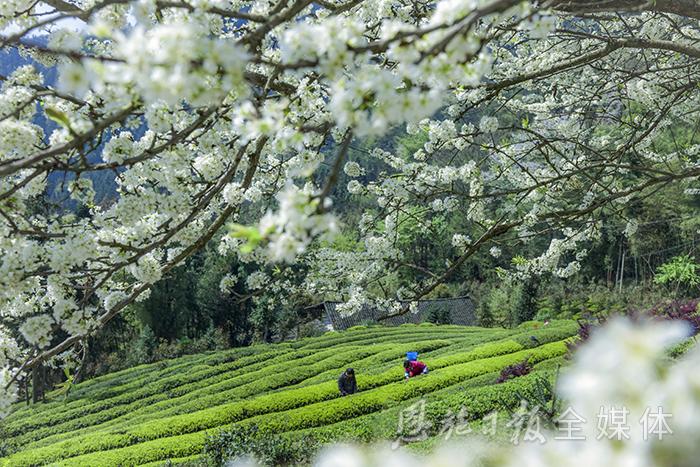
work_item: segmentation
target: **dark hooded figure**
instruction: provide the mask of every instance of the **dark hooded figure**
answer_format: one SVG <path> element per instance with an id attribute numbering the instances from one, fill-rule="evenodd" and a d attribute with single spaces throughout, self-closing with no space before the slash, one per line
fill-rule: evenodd
<path id="1" fill-rule="evenodd" d="M 338 387 L 341 394 L 343 396 L 356 393 L 357 391 L 357 385 L 353 368 L 348 368 L 342 373 L 338 379 Z"/>

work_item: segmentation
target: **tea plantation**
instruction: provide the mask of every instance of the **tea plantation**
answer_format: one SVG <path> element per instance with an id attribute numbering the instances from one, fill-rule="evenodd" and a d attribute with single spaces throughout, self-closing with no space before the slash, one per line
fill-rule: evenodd
<path id="1" fill-rule="evenodd" d="M 567 351 L 566 340 L 577 333 L 577 324 L 570 321 L 556 321 L 545 326 L 533 322 L 512 330 L 442 325 L 405 325 L 397 327 L 358 327 L 342 332 L 330 332 L 321 337 L 194 355 L 137 367 L 88 380 L 72 387 L 68 395 L 51 394 L 46 403 L 29 406 L 20 403 L 0 424 L 5 458 L 0 459 L 1 466 L 59 465 L 72 466 L 163 465 L 166 461 L 189 462 L 201 456 L 207 437 L 223 429 L 256 427 L 257 431 L 295 441 L 309 435 L 321 442 L 390 439 L 395 436 L 400 410 L 424 397 L 427 402 L 427 417 L 435 423 L 449 411 L 458 412 L 464 406 L 474 420 L 493 411 L 517 406 L 519 399 L 533 389 L 540 376 L 551 378 Z M 406 351 L 417 350 L 431 372 L 404 382 L 402 361 Z M 359 393 L 340 398 L 335 379 L 348 366 L 356 369 Z M 501 369 L 527 358 L 533 366 L 532 373 L 495 385 Z"/>

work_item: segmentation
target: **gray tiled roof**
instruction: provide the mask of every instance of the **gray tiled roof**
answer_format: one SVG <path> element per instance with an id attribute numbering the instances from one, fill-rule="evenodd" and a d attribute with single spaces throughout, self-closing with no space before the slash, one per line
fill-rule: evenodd
<path id="1" fill-rule="evenodd" d="M 422 300 L 418 301 L 418 313 L 409 312 L 383 320 L 382 324 L 393 326 L 408 323 L 417 323 L 433 321 L 437 318 L 441 324 L 477 325 L 474 305 L 469 297 L 459 297 L 442 299 Z M 349 316 L 341 316 L 336 309 L 341 302 L 324 302 L 323 305 L 326 315 L 324 323 L 336 330 L 343 330 L 353 326 L 377 322 L 377 318 L 385 316 L 386 312 L 364 304 L 361 310 Z"/>

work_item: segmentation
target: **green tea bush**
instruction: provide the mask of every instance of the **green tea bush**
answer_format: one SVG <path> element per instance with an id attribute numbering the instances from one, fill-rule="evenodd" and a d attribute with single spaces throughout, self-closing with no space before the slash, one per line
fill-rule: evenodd
<path id="1" fill-rule="evenodd" d="M 27 452 L 32 452 L 34 457 L 41 456 L 42 461 L 51 461 L 66 455 L 76 455 L 98 450 L 119 447 L 140 441 L 198 431 L 219 426 L 259 414 L 281 411 L 315 402 L 337 397 L 338 393 L 335 380 L 327 383 L 263 396 L 253 399 L 208 408 L 194 413 L 154 420 L 111 433 L 91 433 L 84 436 Z M 402 370 L 398 370 L 371 378 L 360 379 L 360 389 L 365 390 L 399 379 Z M 21 454 L 13 459 L 18 463 L 22 458 Z M 374 352 L 370 347 L 366 352 Z"/>
<path id="2" fill-rule="evenodd" d="M 203 460 L 207 465 L 222 466 L 232 461 L 252 457 L 264 465 L 279 466 L 305 464 L 310 464 L 320 448 L 318 441 L 311 436 L 306 436 L 296 439 L 280 436 L 261 435 L 255 427 L 247 428 L 234 427 L 228 430 L 223 430 L 213 435 L 209 435 L 206 440 L 203 451 Z"/>
<path id="3" fill-rule="evenodd" d="M 449 409 L 455 414 L 460 412 L 462 405 L 467 410 L 468 420 L 477 420 L 484 415 L 507 406 L 497 393 L 487 387 L 493 384 L 498 374 L 492 372 L 457 383 L 435 392 L 407 400 L 388 409 L 324 426 L 285 433 L 285 436 L 293 438 L 310 434 L 326 443 L 337 441 L 345 441 L 368 442 L 380 439 L 390 439 L 396 435 L 400 411 L 422 399 L 426 401 L 426 416 L 433 427 L 440 426 Z M 554 367 L 549 363 L 562 357 L 556 357 L 534 365 L 535 372 L 549 378 Z M 521 387 L 526 387 L 532 383 L 526 378 L 522 378 L 516 381 L 509 382 L 505 388 L 513 388 L 517 391 Z M 517 403 L 517 396 L 511 399 L 511 403 Z"/>
<path id="4" fill-rule="evenodd" d="M 551 321 L 546 327 L 531 323 L 516 329 L 486 329 L 473 327 L 408 325 L 393 328 L 367 327 L 276 345 L 269 344 L 193 356 L 139 367 L 78 384 L 66 403 L 52 401 L 40 406 L 16 408 L 5 423 L 7 448 L 0 466 L 57 465 L 158 465 L 171 458 L 197 464 L 206 444 L 209 453 L 220 452 L 223 459 L 235 438 L 269 464 L 302 463 L 311 445 L 343 438 L 365 441 L 392 436 L 401 406 L 422 397 L 430 399 L 435 414 L 466 402 L 475 414 L 488 409 L 504 410 L 512 405 L 515 391 L 537 400 L 542 394 L 529 387 L 530 374 L 496 387 L 492 385 L 500 369 L 527 358 L 534 366 L 532 374 L 550 374 L 562 363 L 566 348 L 564 340 L 576 333 L 578 326 L 570 321 Z M 407 350 L 417 350 L 430 369 L 430 374 L 404 382 L 401 363 Z M 359 393 L 340 398 L 336 385 L 337 374 L 349 365 L 357 369 Z"/>
<path id="5" fill-rule="evenodd" d="M 260 370 L 233 377 L 229 376 L 222 381 L 214 384 L 210 381 L 207 387 L 183 394 L 173 391 L 162 393 L 143 399 L 139 399 L 126 406 L 121 405 L 70 420 L 64 424 L 58 426 L 48 427 L 42 430 L 33 430 L 17 440 L 25 441 L 30 440 L 35 440 L 44 435 L 60 431 L 92 426 L 104 421 L 111 420 L 124 413 L 143 406 L 153 405 L 148 410 L 155 410 L 155 402 L 162 400 L 169 404 L 173 404 L 172 398 L 178 395 L 184 395 L 184 399 L 176 402 L 178 410 L 188 409 L 192 411 L 223 403 L 235 398 L 244 398 L 262 391 L 272 389 L 303 380 L 306 375 L 313 374 L 322 368 L 335 367 L 347 361 L 351 355 L 368 355 L 378 350 L 376 346 L 358 350 L 341 348 L 304 357 L 298 360 L 300 367 L 299 371 L 291 372 L 283 372 L 289 365 L 285 362 L 270 366 L 266 366 Z M 201 397 L 203 393 L 213 394 L 207 400 Z M 319 363 L 308 365 L 308 363 L 321 358 Z M 229 392 L 221 392 L 225 389 L 233 389 Z M 129 397 L 133 398 L 134 394 L 130 392 Z M 149 388 L 148 392 L 154 388 Z"/>
<path id="6" fill-rule="evenodd" d="M 67 403 L 55 403 L 41 411 L 40 415 L 28 415 L 20 412 L 10 415 L 3 424 L 9 433 L 16 433 L 46 425 L 55 426 L 65 420 L 72 419 L 86 414 L 98 412 L 110 407 L 134 401 L 143 400 L 145 396 L 161 394 L 171 388 L 191 382 L 197 382 L 209 376 L 213 376 L 230 371 L 239 370 L 253 364 L 269 361 L 272 356 L 269 352 L 244 357 L 229 363 L 224 363 L 214 366 L 203 364 L 190 366 L 187 372 L 180 371 L 166 378 L 160 378 L 156 375 L 146 375 L 132 382 L 110 390 L 95 391 L 91 396 L 91 400 L 99 401 L 92 404 L 85 404 L 84 400 L 80 399 Z"/>
<path id="7" fill-rule="evenodd" d="M 84 404 L 73 409 L 62 411 L 56 410 L 32 416 L 22 418 L 14 422 L 9 420 L 5 427 L 8 433 L 15 435 L 27 433 L 27 437 L 22 441 L 39 439 L 46 434 L 89 426 L 130 413 L 142 407 L 146 407 L 159 401 L 171 399 L 178 394 L 178 388 L 192 384 L 198 385 L 209 376 L 214 377 L 218 380 L 230 381 L 233 377 L 229 373 L 250 362 L 242 362 L 240 360 L 215 367 L 206 366 L 189 372 L 181 372 L 176 375 L 161 380 L 153 381 L 143 380 L 141 388 L 91 404 Z M 255 356 L 254 360 L 261 360 L 260 369 L 268 368 L 264 358 L 260 356 Z"/>

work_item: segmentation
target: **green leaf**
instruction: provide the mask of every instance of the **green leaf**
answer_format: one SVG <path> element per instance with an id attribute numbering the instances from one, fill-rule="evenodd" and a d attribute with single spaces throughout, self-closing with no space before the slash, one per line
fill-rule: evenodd
<path id="1" fill-rule="evenodd" d="M 57 395 L 61 395 L 64 396 L 64 400 L 67 399 L 69 393 L 73 386 L 74 376 L 70 374 L 69 369 L 64 367 L 63 372 L 67 379 L 67 381 L 56 385 L 57 389 Z"/>
<path id="2" fill-rule="evenodd" d="M 229 226 L 230 234 L 235 238 L 240 238 L 249 240 L 261 240 L 262 236 L 256 227 L 245 226 L 238 224 L 232 224 Z"/>
<path id="3" fill-rule="evenodd" d="M 264 240 L 264 236 L 262 234 L 256 227 L 237 224 L 230 224 L 229 227 L 230 235 L 235 238 L 245 239 L 246 243 L 241 246 L 241 251 L 244 253 L 250 253 Z"/>
<path id="4" fill-rule="evenodd" d="M 66 128 L 71 129 L 70 122 L 68 115 L 63 112 L 63 111 L 56 109 L 52 107 L 45 107 L 44 109 L 45 113 L 49 119 L 53 121 Z"/>

